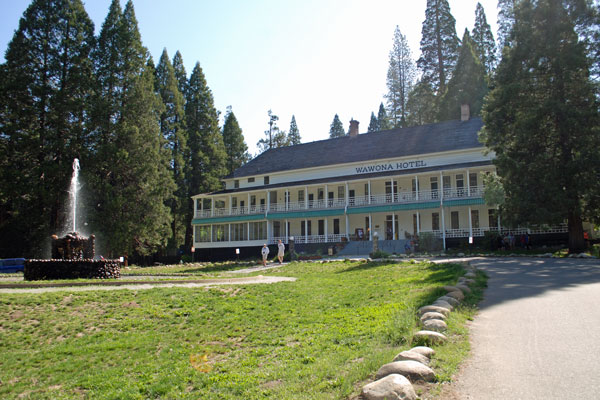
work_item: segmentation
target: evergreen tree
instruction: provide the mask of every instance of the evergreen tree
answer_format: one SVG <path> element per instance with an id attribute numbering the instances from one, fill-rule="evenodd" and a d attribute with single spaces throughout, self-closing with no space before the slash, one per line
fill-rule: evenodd
<path id="1" fill-rule="evenodd" d="M 172 64 L 169 59 L 166 49 L 164 49 L 156 69 L 156 88 L 165 108 L 160 116 L 160 129 L 165 142 L 166 148 L 170 154 L 169 166 L 175 182 L 176 188 L 172 198 L 168 201 L 173 219 L 171 226 L 172 234 L 169 244 L 170 249 L 176 249 L 183 244 L 188 203 L 187 199 L 188 191 L 185 173 L 188 155 L 187 136 L 185 121 L 184 98 L 179 89 L 179 82 Z"/>
<path id="2" fill-rule="evenodd" d="M 249 159 L 248 150 L 241 129 L 235 116 L 230 106 L 229 105 L 225 116 L 223 128 L 223 140 L 227 156 L 226 164 L 227 174 L 231 174 L 238 168 L 245 164 Z"/>
<path id="3" fill-rule="evenodd" d="M 438 100 L 436 97 L 432 88 L 427 82 L 419 81 L 410 93 L 407 105 L 408 115 L 407 122 L 407 126 L 417 126 L 430 123 L 437 122 L 437 116 L 438 112 L 437 105 Z"/>
<path id="4" fill-rule="evenodd" d="M 287 135 L 285 131 L 280 129 L 277 125 L 277 122 L 280 118 L 270 110 L 268 111 L 269 121 L 269 129 L 264 131 L 265 137 L 259 140 L 257 144 L 260 153 L 261 153 L 270 149 L 273 148 L 283 147 L 291 145 L 291 142 Z"/>
<path id="5" fill-rule="evenodd" d="M 502 52 L 504 47 L 509 45 L 509 38 L 515 19 L 514 11 L 516 5 L 519 0 L 498 0 L 498 15 L 497 19 L 498 31 L 497 36 L 499 56 L 500 58 L 502 56 Z"/>
<path id="6" fill-rule="evenodd" d="M 187 76 L 182 57 L 181 53 L 178 51 L 174 54 L 172 65 L 178 82 L 178 86 L 179 90 L 184 97 L 185 98 L 187 96 L 188 86 Z"/>
<path id="7" fill-rule="evenodd" d="M 343 125 L 339 118 L 338 114 L 335 114 L 334 118 L 330 127 L 329 137 L 332 138 L 346 136 Z"/>
<path id="8" fill-rule="evenodd" d="M 387 81 L 388 93 L 386 96 L 391 119 L 391 124 L 394 127 L 401 127 L 405 125 L 407 112 L 406 107 L 408 96 L 414 84 L 416 73 L 415 67 L 408 42 L 406 38 L 401 32 L 398 26 L 396 26 L 393 42 L 393 48 L 390 52 L 389 57 L 389 64 L 387 76 Z M 387 129 L 380 126 L 380 130 Z"/>
<path id="9" fill-rule="evenodd" d="M 522 224 L 547 224 L 568 221 L 570 253 L 579 252 L 584 249 L 582 218 L 597 220 L 600 213 L 600 188 L 596 183 L 600 174 L 600 140 L 598 107 L 589 78 L 588 63 L 583 45 L 574 29 L 574 22 L 559 0 L 521 0 L 515 11 L 515 21 L 511 35 L 511 47 L 505 47 L 504 56 L 496 70 L 494 88 L 490 93 L 483 112 L 485 127 L 482 133 L 482 140 L 496 155 L 495 163 L 506 197 L 503 207 L 506 221 Z"/>
<path id="10" fill-rule="evenodd" d="M 191 155 L 190 169 L 188 173 L 189 181 L 188 197 L 201 193 L 211 192 L 220 189 L 222 185 L 221 180 L 227 173 L 226 163 L 227 157 L 223 137 L 219 130 L 218 122 L 219 116 L 214 104 L 212 93 L 208 86 L 200 64 L 196 63 L 189 80 L 189 88 L 187 101 L 185 109 L 190 151 Z M 188 210 L 188 219 L 186 225 L 188 229 L 186 233 L 186 248 L 191 247 L 192 241 L 191 221 L 193 216 L 193 205 L 190 199 Z"/>
<path id="11" fill-rule="evenodd" d="M 294 115 L 292 115 L 292 119 L 291 119 L 289 131 L 287 135 L 290 145 L 296 145 L 301 143 L 301 139 L 299 130 L 297 125 L 296 120 Z"/>
<path id="12" fill-rule="evenodd" d="M 448 84 L 448 88 L 446 92 L 442 97 L 440 103 L 440 120 L 449 120 L 458 119 L 461 114 L 461 104 L 467 104 L 470 106 L 470 115 L 480 115 L 484 97 L 488 91 L 488 87 L 485 69 L 477 55 L 475 49 L 475 45 L 469 34 L 468 30 L 465 29 L 459 56 L 454 73 Z"/>
<path id="13" fill-rule="evenodd" d="M 97 94 L 94 118 L 96 129 L 92 145 L 94 152 L 94 175 L 89 177 L 96 205 L 94 222 L 96 231 L 103 239 L 103 246 L 109 256 L 128 254 L 148 255 L 164 247 L 169 236 L 171 219 L 170 210 L 165 204 L 172 196 L 174 188 L 173 178 L 168 169 L 170 154 L 164 149 L 165 143 L 160 134 L 159 117 L 165 108 L 154 90 L 155 78 L 151 60 L 146 49 L 142 44 L 132 2 L 128 1 L 122 13 L 118 0 L 113 0 L 98 39 L 99 45 L 94 53 L 97 82 Z"/>
<path id="14" fill-rule="evenodd" d="M 480 3 L 477 3 L 475 16 L 475 22 L 472 34 L 472 38 L 475 46 L 474 47 L 479 58 L 482 64 L 485 68 L 487 74 L 491 74 L 495 67 L 497 62 L 496 49 L 494 38 L 490 26 L 487 22 L 486 16 L 483 7 Z"/>
<path id="15" fill-rule="evenodd" d="M 60 234 L 64 226 L 65 214 L 62 209 L 67 202 L 66 192 L 72 171 L 71 167 L 74 157 L 82 158 L 82 166 L 87 164 L 88 116 L 89 103 L 93 87 L 93 68 L 89 56 L 95 44 L 94 27 L 80 0 L 33 0 L 25 11 L 6 51 L 5 62 L 0 68 L 0 155 L 2 168 L 0 174 L 0 253 L 15 256 L 43 256 L 43 248 L 50 234 Z"/>
<path id="16" fill-rule="evenodd" d="M 385 130 L 391 129 L 394 127 L 390 121 L 386 112 L 386 110 L 383 104 L 384 103 L 380 103 L 377 119 L 378 126 L 378 130 L 382 131 Z"/>
<path id="17" fill-rule="evenodd" d="M 379 128 L 377 119 L 373 111 L 371 114 L 370 121 L 367 132 L 372 132 L 379 131 Z"/>
<path id="18" fill-rule="evenodd" d="M 421 52 L 421 56 L 417 62 L 417 66 L 422 72 L 421 81 L 430 85 L 436 94 L 440 94 L 444 93 L 448 81 L 453 70 L 458 57 L 459 40 L 456 33 L 455 24 L 455 20 L 450 11 L 450 8 L 447 0 L 427 0 L 426 17 L 423 23 L 422 30 L 422 36 L 420 44 Z"/>

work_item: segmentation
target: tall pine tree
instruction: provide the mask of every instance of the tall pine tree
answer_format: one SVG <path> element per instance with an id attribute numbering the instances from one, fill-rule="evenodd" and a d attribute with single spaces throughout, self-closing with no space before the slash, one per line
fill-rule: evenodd
<path id="1" fill-rule="evenodd" d="M 485 69 L 476 53 L 475 45 L 469 34 L 468 30 L 465 28 L 459 57 L 452 77 L 448 84 L 448 88 L 440 100 L 440 120 L 449 120 L 458 119 L 461 114 L 461 105 L 466 104 L 470 106 L 470 115 L 480 115 L 484 97 L 488 91 L 488 85 Z"/>
<path id="2" fill-rule="evenodd" d="M 285 131 L 280 129 L 277 125 L 277 122 L 280 118 L 271 111 L 273 110 L 268 110 L 269 122 L 269 129 L 264 131 L 265 137 L 261 139 L 256 143 L 260 153 L 272 149 L 292 145 Z"/>
<path id="3" fill-rule="evenodd" d="M 225 116 L 223 128 L 223 140 L 227 156 L 226 164 L 227 174 L 231 174 L 249 160 L 248 149 L 243 137 L 242 130 L 230 106 L 229 105 Z"/>
<path id="4" fill-rule="evenodd" d="M 422 36 L 420 44 L 421 52 L 421 56 L 417 62 L 417 67 L 422 71 L 421 81 L 430 85 L 436 94 L 442 94 L 446 90 L 446 86 L 453 70 L 458 57 L 459 40 L 456 33 L 455 20 L 450 11 L 450 8 L 447 0 L 427 0 L 426 17 L 422 26 Z"/>
<path id="5" fill-rule="evenodd" d="M 475 22 L 472 34 L 472 38 L 476 52 L 488 75 L 493 71 L 497 63 L 496 47 L 493 35 L 490 26 L 487 22 L 485 12 L 481 3 L 477 3 L 475 15 Z"/>
<path id="6" fill-rule="evenodd" d="M 6 52 L 6 61 L 0 69 L 0 156 L 2 160 L 0 191 L 0 253 L 7 255 L 41 256 L 49 234 L 62 233 L 65 214 L 61 211 L 67 200 L 65 193 L 69 184 L 72 160 L 76 157 L 82 158 L 82 165 L 87 165 L 88 111 L 93 85 L 93 68 L 89 55 L 95 44 L 94 27 L 80 0 L 34 0 L 26 10 Z"/>
<path id="7" fill-rule="evenodd" d="M 164 107 L 154 90 L 154 70 L 146 48 L 142 44 L 132 2 L 128 1 L 122 13 L 117 0 L 113 0 L 100 33 L 99 45 L 94 54 L 97 80 L 97 94 L 94 119 L 96 128 L 92 146 L 94 150 L 94 176 L 89 177 L 96 205 L 94 225 L 107 255 L 112 256 L 127 254 L 149 255 L 164 247 L 170 234 L 171 213 L 165 203 L 171 198 L 174 187 L 173 178 L 168 169 L 170 155 L 164 148 L 165 142 L 160 133 L 159 119 Z"/>
<path id="8" fill-rule="evenodd" d="M 330 126 L 330 130 L 329 135 L 330 138 L 334 138 L 339 137 L 346 136 L 343 125 L 338 115 L 339 114 L 335 114 L 334 118 Z"/>
<path id="9" fill-rule="evenodd" d="M 402 127 L 406 125 L 406 121 L 407 111 L 406 107 L 408 100 L 408 96 L 414 84 L 416 76 L 416 70 L 407 39 L 401 32 L 398 26 L 396 26 L 393 42 L 393 47 L 389 55 L 389 64 L 387 76 L 387 81 L 388 93 L 386 96 L 388 108 L 390 115 L 390 122 L 395 127 Z M 387 129 L 380 127 L 380 130 Z"/>
<path id="10" fill-rule="evenodd" d="M 172 64 L 173 66 L 174 72 L 178 82 L 178 86 L 179 90 L 185 99 L 187 97 L 188 83 L 186 71 L 184 66 L 183 59 L 181 54 L 178 50 L 174 55 Z"/>
<path id="11" fill-rule="evenodd" d="M 157 92 L 161 98 L 164 106 L 163 112 L 160 116 L 160 128 L 167 150 L 170 154 L 169 166 L 177 188 L 168 202 L 173 219 L 171 226 L 172 234 L 169 243 L 170 249 L 176 249 L 183 244 L 188 204 L 187 197 L 188 193 L 187 182 L 185 174 L 188 153 L 187 136 L 185 121 L 184 98 L 179 89 L 179 80 L 171 63 L 166 50 L 164 49 L 155 71 Z"/>
<path id="12" fill-rule="evenodd" d="M 368 132 L 372 132 L 379 131 L 379 128 L 377 119 L 373 111 L 371 114 L 369 125 L 367 131 Z"/>
<path id="13" fill-rule="evenodd" d="M 504 47 L 509 45 L 509 39 L 512 28 L 515 21 L 515 8 L 519 0 L 498 0 L 498 6 L 497 4 L 498 12 L 497 23 L 498 27 L 497 38 L 499 57 L 502 57 L 502 54 Z"/>
<path id="14" fill-rule="evenodd" d="M 515 21 L 511 35 L 511 46 L 504 49 L 504 56 L 496 70 L 494 86 L 487 99 L 483 114 L 485 125 L 482 135 L 483 142 L 496 154 L 495 163 L 507 197 L 503 206 L 506 221 L 522 224 L 548 224 L 568 221 L 569 251 L 574 254 L 584 249 L 582 218 L 598 221 L 600 214 L 600 189 L 597 183 L 600 172 L 600 122 L 598 106 L 589 77 L 588 62 L 584 44 L 579 39 L 574 22 L 560 0 L 521 0 L 515 10 Z"/>
<path id="15" fill-rule="evenodd" d="M 407 126 L 416 126 L 436 122 L 438 113 L 438 99 L 435 95 L 433 89 L 429 83 L 423 81 L 419 81 L 415 85 L 409 95 L 407 106 L 408 113 Z"/>
<path id="16" fill-rule="evenodd" d="M 290 127 L 287 135 L 290 145 L 296 145 L 301 143 L 301 138 L 299 130 L 296 121 L 294 114 L 293 116 L 292 114 L 292 118 L 290 122 Z"/>
<path id="17" fill-rule="evenodd" d="M 380 104 L 377 117 L 378 130 L 382 131 L 386 130 L 394 128 L 388 116 L 385 108 L 382 102 Z"/>

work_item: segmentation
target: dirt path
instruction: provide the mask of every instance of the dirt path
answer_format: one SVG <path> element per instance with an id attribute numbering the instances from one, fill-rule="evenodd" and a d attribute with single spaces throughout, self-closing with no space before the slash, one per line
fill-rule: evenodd
<path id="1" fill-rule="evenodd" d="M 209 287 L 221 285 L 263 284 L 267 284 L 281 282 L 294 282 L 296 278 L 287 277 L 265 276 L 260 275 L 253 277 L 218 279 L 209 279 L 181 282 L 147 282 L 107 285 L 68 286 L 54 287 L 22 288 L 10 288 L 0 289 L 0 294 L 7 293 L 37 293 L 67 291 L 72 292 L 102 290 L 118 290 L 122 289 L 137 290 L 142 290 L 160 287 L 177 287 L 190 288 Z"/>

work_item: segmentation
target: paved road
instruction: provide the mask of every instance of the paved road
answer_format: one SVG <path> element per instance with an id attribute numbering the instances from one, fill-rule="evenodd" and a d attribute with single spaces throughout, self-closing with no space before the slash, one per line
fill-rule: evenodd
<path id="1" fill-rule="evenodd" d="M 490 277 L 484 300 L 480 305 L 481 311 L 472 323 L 471 332 L 472 356 L 465 364 L 454 383 L 444 391 L 442 398 L 446 400 L 462 399 L 477 400 L 500 399 L 600 399 L 600 261 L 583 259 L 485 259 L 473 260 L 472 264 L 486 271 Z"/>

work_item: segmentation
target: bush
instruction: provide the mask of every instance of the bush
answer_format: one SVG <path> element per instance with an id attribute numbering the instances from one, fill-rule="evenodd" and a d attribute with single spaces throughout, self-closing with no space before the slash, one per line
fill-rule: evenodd
<path id="1" fill-rule="evenodd" d="M 422 232 L 419 237 L 419 250 L 422 251 L 429 252 L 440 251 L 443 247 L 442 240 L 434 235 L 433 233 L 429 232 Z"/>

